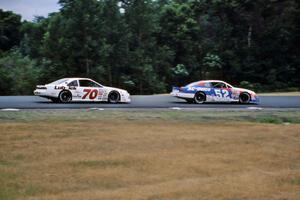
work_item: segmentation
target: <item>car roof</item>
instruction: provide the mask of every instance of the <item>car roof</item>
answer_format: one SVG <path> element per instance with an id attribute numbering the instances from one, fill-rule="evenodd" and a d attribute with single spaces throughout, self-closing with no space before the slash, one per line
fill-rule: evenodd
<path id="1" fill-rule="evenodd" d="M 221 80 L 200 80 L 192 83 L 199 83 L 203 84 L 211 82 L 223 83 L 228 85 L 232 87 L 233 87 L 233 86 L 226 82 Z M 190 84 L 192 84 L 191 82 Z"/>
<path id="2" fill-rule="evenodd" d="M 89 80 L 95 82 L 97 82 L 89 78 L 85 78 L 73 77 L 68 77 L 66 78 L 62 78 L 55 81 L 54 82 L 61 80 L 64 80 L 64 82 L 68 82 L 68 83 L 73 81 L 76 80 Z M 62 84 L 64 83 L 59 83 Z"/>
<path id="3" fill-rule="evenodd" d="M 88 80 L 95 81 L 89 78 L 85 78 L 75 77 L 70 77 L 68 78 L 62 78 L 65 79 L 68 81 L 79 80 Z"/>
<path id="4" fill-rule="evenodd" d="M 224 82 L 226 81 L 218 80 L 201 80 L 198 82 Z"/>
<path id="5" fill-rule="evenodd" d="M 87 80 L 85 79 L 89 80 L 93 80 L 89 78 L 73 77 L 69 77 L 65 79 L 71 79 L 74 80 L 72 79 L 84 80 L 82 79 Z"/>

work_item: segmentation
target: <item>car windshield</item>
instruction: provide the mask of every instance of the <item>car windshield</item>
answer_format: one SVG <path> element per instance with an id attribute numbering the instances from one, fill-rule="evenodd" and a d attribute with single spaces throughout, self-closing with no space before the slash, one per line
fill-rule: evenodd
<path id="1" fill-rule="evenodd" d="M 227 83 L 226 86 L 227 84 L 227 88 L 233 88 L 233 86 Z"/>
<path id="2" fill-rule="evenodd" d="M 49 83 L 49 85 L 58 85 L 63 83 L 67 81 L 69 79 L 59 79 L 59 80 Z"/>

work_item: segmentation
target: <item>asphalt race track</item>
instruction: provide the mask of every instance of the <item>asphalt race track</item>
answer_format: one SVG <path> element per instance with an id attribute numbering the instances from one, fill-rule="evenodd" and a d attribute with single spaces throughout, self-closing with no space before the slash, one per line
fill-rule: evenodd
<path id="1" fill-rule="evenodd" d="M 260 104 L 249 104 L 227 103 L 215 103 L 195 104 L 191 104 L 187 103 L 183 100 L 178 99 L 167 95 L 131 95 L 132 102 L 128 104 L 122 103 L 116 104 L 102 103 L 74 102 L 65 104 L 63 103 L 53 103 L 49 100 L 42 98 L 34 96 L 0 96 L 0 109 L 14 108 L 19 109 L 69 109 L 92 108 L 233 108 L 247 108 L 251 107 L 266 108 L 300 108 L 300 96 L 260 96 Z"/>

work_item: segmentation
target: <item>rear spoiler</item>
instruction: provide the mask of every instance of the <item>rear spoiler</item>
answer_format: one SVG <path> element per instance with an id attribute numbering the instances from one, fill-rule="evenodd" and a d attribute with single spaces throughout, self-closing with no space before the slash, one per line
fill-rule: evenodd
<path id="1" fill-rule="evenodd" d="M 172 90 L 179 90 L 180 88 L 181 87 L 173 86 L 172 85 Z"/>
<path id="2" fill-rule="evenodd" d="M 36 89 L 46 89 L 48 88 L 44 85 L 36 85 Z"/>

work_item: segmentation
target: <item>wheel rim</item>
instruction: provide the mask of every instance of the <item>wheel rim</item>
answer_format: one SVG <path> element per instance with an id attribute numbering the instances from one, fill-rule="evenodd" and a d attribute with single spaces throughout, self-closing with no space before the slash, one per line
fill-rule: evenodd
<path id="1" fill-rule="evenodd" d="M 199 94 L 196 94 L 195 98 L 195 102 L 198 103 L 203 103 L 205 99 L 205 96 L 201 93 L 197 93 Z"/>
<path id="2" fill-rule="evenodd" d="M 68 102 L 72 99 L 71 98 L 68 92 L 62 92 L 60 96 L 60 100 L 63 102 Z"/>
<path id="3" fill-rule="evenodd" d="M 240 101 L 243 103 L 248 103 L 250 100 L 250 96 L 247 94 L 242 94 L 240 98 Z"/>
<path id="4" fill-rule="evenodd" d="M 109 101 L 112 102 L 118 102 L 119 98 L 119 94 L 115 92 L 114 92 L 110 94 L 109 97 Z"/>

